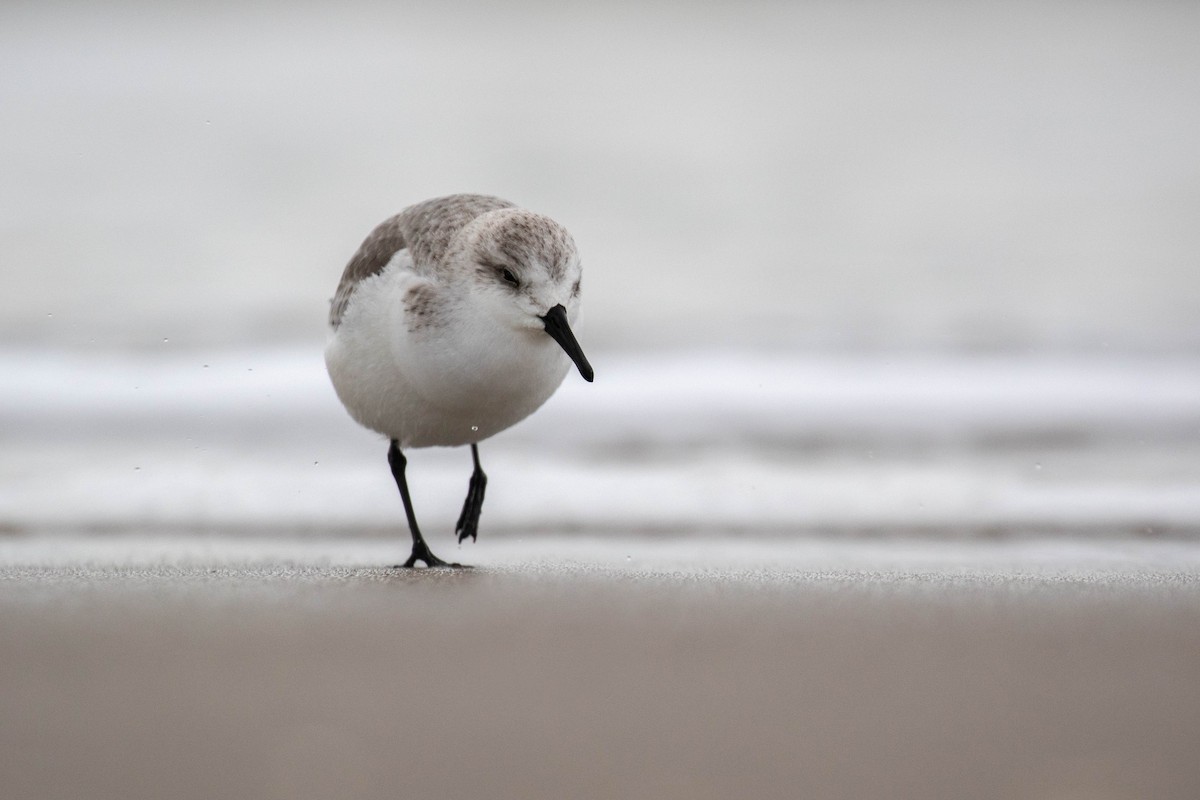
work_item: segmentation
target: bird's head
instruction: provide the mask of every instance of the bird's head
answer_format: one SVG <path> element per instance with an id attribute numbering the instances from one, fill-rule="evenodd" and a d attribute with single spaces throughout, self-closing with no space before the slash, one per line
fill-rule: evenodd
<path id="1" fill-rule="evenodd" d="M 548 217 L 521 209 L 505 208 L 481 214 L 463 232 L 459 257 L 477 301 L 502 324 L 548 335 L 561 346 L 587 381 L 593 381 L 593 371 L 575 337 L 571 327 L 578 319 L 581 294 L 581 263 L 574 241 L 564 227 Z"/>

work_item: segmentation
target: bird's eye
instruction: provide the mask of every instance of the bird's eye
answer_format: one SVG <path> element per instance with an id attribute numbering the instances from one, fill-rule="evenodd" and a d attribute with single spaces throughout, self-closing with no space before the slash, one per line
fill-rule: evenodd
<path id="1" fill-rule="evenodd" d="M 515 287 L 519 287 L 520 283 L 517 277 L 513 273 L 512 271 L 506 268 L 500 268 L 500 277 L 506 282 Z"/>

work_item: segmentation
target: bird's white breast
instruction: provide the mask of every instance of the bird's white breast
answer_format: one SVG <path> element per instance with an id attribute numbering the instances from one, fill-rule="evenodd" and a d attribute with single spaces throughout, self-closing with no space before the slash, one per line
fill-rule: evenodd
<path id="1" fill-rule="evenodd" d="M 402 447 L 453 446 L 480 441 L 520 421 L 542 405 L 561 384 L 571 362 L 547 334 L 535 329 L 515 329 L 483 314 L 468 302 L 447 302 L 436 316 L 415 327 L 406 316 L 405 295 L 424 278 L 412 273 L 407 251 L 401 251 L 381 273 L 363 280 L 353 294 L 340 325 L 331 334 L 325 353 L 327 368 L 339 398 L 357 422 L 399 441 Z"/>

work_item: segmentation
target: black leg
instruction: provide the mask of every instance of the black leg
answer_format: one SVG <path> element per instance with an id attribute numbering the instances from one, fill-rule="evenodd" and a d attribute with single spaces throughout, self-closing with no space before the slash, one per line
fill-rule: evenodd
<path id="1" fill-rule="evenodd" d="M 476 444 L 472 444 L 471 449 L 474 465 L 474 469 L 469 482 L 468 493 L 455 530 L 460 543 L 468 537 L 475 541 L 477 536 L 479 520 L 481 513 L 487 481 L 487 477 L 481 468 Z"/>
<path id="2" fill-rule="evenodd" d="M 454 567 L 463 566 L 456 563 L 448 563 L 437 557 L 431 552 L 418 527 L 405 476 L 406 460 L 402 453 L 396 440 L 391 440 L 388 455 L 388 462 L 401 495 L 413 542 L 411 555 L 403 565 L 398 565 L 407 568 L 413 568 L 417 561 L 422 561 L 429 567 L 441 566 Z"/>

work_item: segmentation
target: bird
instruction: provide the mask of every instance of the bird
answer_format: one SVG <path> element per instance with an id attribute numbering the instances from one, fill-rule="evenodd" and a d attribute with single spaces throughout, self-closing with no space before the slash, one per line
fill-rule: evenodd
<path id="1" fill-rule="evenodd" d="M 454 194 L 411 205 L 376 226 L 347 263 L 330 304 L 325 364 L 337 396 L 355 422 L 388 438 L 387 460 L 403 504 L 412 541 L 411 555 L 399 568 L 463 567 L 434 556 L 419 528 L 407 482 L 405 451 L 411 448 L 470 446 L 473 465 L 467 495 L 454 530 L 460 544 L 468 537 L 476 541 L 487 479 L 479 460 L 478 443 L 525 419 L 551 397 L 574 365 L 583 379 L 592 383 L 595 374 L 573 332 L 580 315 L 582 265 L 575 241 L 565 227 L 551 218 L 490 195 Z"/>

